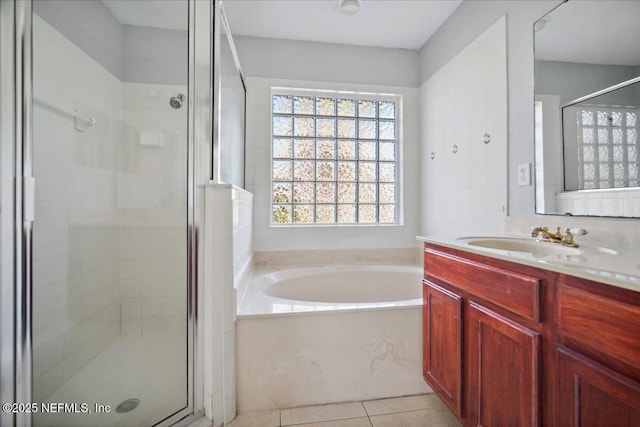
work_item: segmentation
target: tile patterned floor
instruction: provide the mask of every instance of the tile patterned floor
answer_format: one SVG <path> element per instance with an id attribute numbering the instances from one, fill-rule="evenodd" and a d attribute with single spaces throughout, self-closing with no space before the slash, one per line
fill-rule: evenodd
<path id="1" fill-rule="evenodd" d="M 239 415 L 227 427 L 274 427 L 295 426 L 316 427 L 457 427 L 461 426 L 454 416 L 435 394 L 421 395 L 365 401 L 333 404 L 257 412 Z"/>

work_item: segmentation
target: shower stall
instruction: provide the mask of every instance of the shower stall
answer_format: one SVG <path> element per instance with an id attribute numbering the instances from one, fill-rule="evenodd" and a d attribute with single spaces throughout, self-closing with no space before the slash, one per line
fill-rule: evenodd
<path id="1" fill-rule="evenodd" d="M 166 425 L 188 420 L 199 412 L 197 326 L 197 237 L 200 202 L 197 189 L 210 175 L 211 129 L 211 81 L 213 2 L 196 0 L 30 0 L 2 0 L 0 7 L 0 52 L 3 67 L 0 74 L 1 176 L 1 290 L 2 374 L 1 402 L 15 402 L 0 413 L 0 424 L 9 426 Z"/>

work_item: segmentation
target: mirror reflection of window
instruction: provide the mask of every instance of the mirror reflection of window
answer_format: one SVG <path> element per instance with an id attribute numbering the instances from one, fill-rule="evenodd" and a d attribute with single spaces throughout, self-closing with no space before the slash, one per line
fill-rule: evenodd
<path id="1" fill-rule="evenodd" d="M 638 146 L 638 118 L 640 109 L 635 100 L 635 92 L 640 89 L 640 83 L 635 83 L 563 108 L 563 140 L 565 148 L 565 191 L 636 187 L 640 187 Z"/>
<path id="2" fill-rule="evenodd" d="M 555 8 L 534 24 L 533 30 L 535 45 L 535 101 L 541 104 L 535 104 L 536 184 L 536 213 L 626 217 L 640 217 L 640 185 L 638 128 L 640 100 L 640 28 L 637 24 L 640 14 L 640 1 L 617 1 L 597 2 L 570 0 Z"/>

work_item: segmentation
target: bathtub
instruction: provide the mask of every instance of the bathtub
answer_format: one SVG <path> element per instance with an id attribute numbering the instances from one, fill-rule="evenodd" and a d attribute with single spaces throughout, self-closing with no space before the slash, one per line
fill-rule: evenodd
<path id="1" fill-rule="evenodd" d="M 261 410 L 419 394 L 431 391 L 422 380 L 422 362 L 421 269 L 413 266 L 351 265 L 288 269 L 257 270 L 239 306 L 236 327 L 236 357 L 237 405 L 239 413 Z"/>
<path id="2" fill-rule="evenodd" d="M 257 270 L 238 308 L 238 315 L 243 316 L 308 312 L 317 311 L 354 310 L 394 307 L 421 306 L 421 269 L 412 266 L 364 265 L 342 266 L 331 266 L 262 271 Z"/>

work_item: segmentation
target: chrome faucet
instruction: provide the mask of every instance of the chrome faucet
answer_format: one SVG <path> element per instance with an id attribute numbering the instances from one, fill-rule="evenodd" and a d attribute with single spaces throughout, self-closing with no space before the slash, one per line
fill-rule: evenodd
<path id="1" fill-rule="evenodd" d="M 554 243 L 560 243 L 565 246 L 578 247 L 578 244 L 574 240 L 574 235 L 584 235 L 588 234 L 587 230 L 580 228 L 566 228 L 563 233 L 560 227 L 557 227 L 556 233 L 549 232 L 548 227 L 536 227 L 531 229 L 531 236 L 539 240 L 548 241 Z"/>

